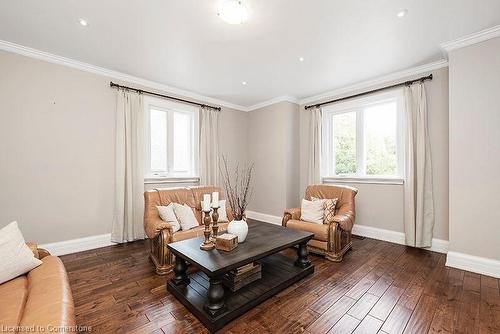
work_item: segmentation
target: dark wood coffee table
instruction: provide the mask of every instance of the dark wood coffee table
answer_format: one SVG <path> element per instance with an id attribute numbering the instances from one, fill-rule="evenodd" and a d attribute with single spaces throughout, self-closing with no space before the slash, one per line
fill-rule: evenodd
<path id="1" fill-rule="evenodd" d="M 270 297 L 306 276 L 314 272 L 314 267 L 308 259 L 307 242 L 313 237 L 312 233 L 293 230 L 267 223 L 254 222 L 249 224 L 249 231 L 246 241 L 230 252 L 216 250 L 204 251 L 198 248 L 203 241 L 202 237 L 185 240 L 169 244 L 168 247 L 176 257 L 174 272 L 175 276 L 167 282 L 167 290 L 171 293 L 201 321 L 213 333 L 235 318 L 241 315 Z M 221 283 L 222 276 L 231 270 L 257 260 L 261 263 L 262 278 L 233 293 Z M 296 260 L 278 253 L 284 249 L 298 245 Z M 186 261 L 201 270 L 188 275 Z"/>

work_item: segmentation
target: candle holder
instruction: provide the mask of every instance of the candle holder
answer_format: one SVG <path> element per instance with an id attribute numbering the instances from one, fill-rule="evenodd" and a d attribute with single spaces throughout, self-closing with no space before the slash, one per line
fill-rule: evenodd
<path id="1" fill-rule="evenodd" d="M 204 235 L 205 239 L 203 243 L 200 245 L 200 249 L 207 251 L 215 248 L 214 242 L 211 240 L 210 235 L 211 234 L 210 227 L 211 218 L 210 215 L 210 210 L 206 211 L 203 211 L 205 215 L 204 216 Z"/>
<path id="2" fill-rule="evenodd" d="M 219 217 L 218 210 L 220 207 L 220 206 L 217 207 L 212 207 L 213 210 L 212 215 L 212 224 L 213 222 L 212 228 L 213 232 L 211 240 L 213 241 L 214 243 L 218 234 L 218 221 Z"/>

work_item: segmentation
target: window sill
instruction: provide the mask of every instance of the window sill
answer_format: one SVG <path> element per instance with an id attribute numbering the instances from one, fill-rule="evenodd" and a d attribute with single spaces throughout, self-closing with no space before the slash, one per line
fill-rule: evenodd
<path id="1" fill-rule="evenodd" d="M 188 183 L 199 183 L 200 179 L 199 177 L 146 177 L 144 180 L 144 184 L 169 184 Z"/>
<path id="2" fill-rule="evenodd" d="M 375 184 L 396 185 L 404 185 L 404 178 L 386 178 L 354 177 L 323 177 L 322 182 L 327 184 L 330 183 L 344 183 L 367 184 Z"/>

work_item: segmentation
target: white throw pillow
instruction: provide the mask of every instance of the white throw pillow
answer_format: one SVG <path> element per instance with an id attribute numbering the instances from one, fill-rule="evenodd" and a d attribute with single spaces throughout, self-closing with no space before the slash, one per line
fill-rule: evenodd
<path id="1" fill-rule="evenodd" d="M 174 212 L 174 205 L 175 204 L 171 203 L 169 205 L 165 206 L 157 206 L 158 211 L 160 216 L 162 220 L 170 224 L 174 233 L 181 229 L 181 225 L 180 225 L 176 216 Z"/>
<path id="2" fill-rule="evenodd" d="M 219 202 L 219 206 L 220 208 L 218 210 L 219 217 L 218 222 L 227 222 L 229 221 L 227 216 L 226 205 L 226 200 L 220 200 Z M 201 207 L 203 207 L 203 202 L 201 202 Z M 211 221 L 213 221 L 212 218 Z"/>
<path id="3" fill-rule="evenodd" d="M 226 209 L 226 200 L 220 200 L 219 203 L 220 208 L 218 210 L 219 217 L 218 222 L 228 222 L 228 219 Z"/>
<path id="4" fill-rule="evenodd" d="M 177 203 L 173 203 L 174 205 L 174 212 L 180 224 L 181 228 L 181 230 L 188 230 L 193 228 L 199 226 L 198 221 L 197 221 L 192 209 L 187 205 L 182 205 Z"/>
<path id="5" fill-rule="evenodd" d="M 303 199 L 301 206 L 301 220 L 308 222 L 319 224 L 323 224 L 324 206 L 325 200 L 320 200 L 310 201 Z"/>
<path id="6" fill-rule="evenodd" d="M 0 229 L 0 252 L 2 259 L 0 262 L 0 284 L 24 274 L 30 271 L 41 264 L 43 262 L 36 258 L 30 248 L 26 244 L 22 234 L 18 227 L 17 222 L 13 222 Z"/>

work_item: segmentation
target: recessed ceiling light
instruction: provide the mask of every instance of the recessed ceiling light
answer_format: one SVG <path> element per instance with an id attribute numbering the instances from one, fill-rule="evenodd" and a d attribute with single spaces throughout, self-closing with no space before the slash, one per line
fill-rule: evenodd
<path id="1" fill-rule="evenodd" d="M 220 0 L 218 7 L 218 11 L 217 15 L 223 20 L 227 23 L 232 24 L 242 24 L 247 20 L 248 16 L 248 11 L 245 5 L 241 1 L 237 0 Z"/>
<path id="2" fill-rule="evenodd" d="M 407 15 L 408 11 L 409 10 L 405 9 L 403 10 L 402 10 L 397 13 L 397 17 L 400 18 L 402 18 Z"/>
<path id="3" fill-rule="evenodd" d="M 302 62 L 304 61 L 304 58 L 303 57 L 299 57 L 299 61 Z"/>
<path id="4" fill-rule="evenodd" d="M 82 26 L 88 26 L 88 21 L 82 18 L 81 19 L 80 17 L 79 22 Z"/>
<path id="5" fill-rule="evenodd" d="M 248 82 L 244 81 L 243 80 L 242 85 L 247 85 L 247 83 Z"/>

